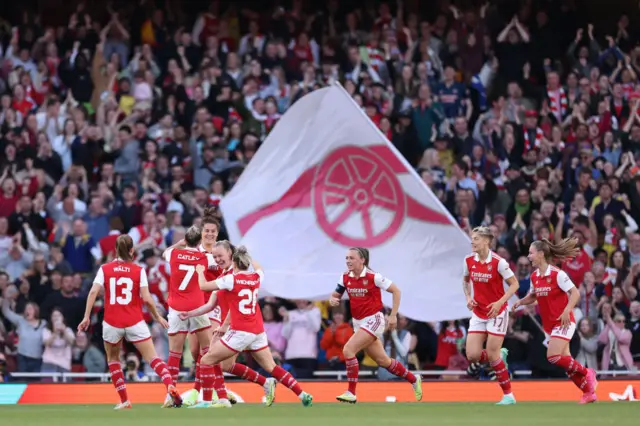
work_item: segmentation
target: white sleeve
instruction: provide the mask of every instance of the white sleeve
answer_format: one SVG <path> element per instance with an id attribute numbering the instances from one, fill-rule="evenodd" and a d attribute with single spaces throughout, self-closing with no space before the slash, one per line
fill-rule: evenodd
<path id="1" fill-rule="evenodd" d="M 374 277 L 374 281 L 375 285 L 383 290 L 388 290 L 392 283 L 392 281 L 384 277 L 379 273 L 375 273 Z"/>
<path id="2" fill-rule="evenodd" d="M 140 287 L 148 287 L 148 281 L 146 272 L 144 268 L 141 268 L 140 277 Z"/>
<path id="3" fill-rule="evenodd" d="M 500 259 L 498 263 L 498 271 L 504 280 L 511 278 L 514 274 L 510 267 L 508 263 L 505 259 Z"/>
<path id="4" fill-rule="evenodd" d="M 560 270 L 557 275 L 557 286 L 565 292 L 571 291 L 570 290 L 576 286 L 574 284 L 569 277 L 564 271 Z"/>
<path id="5" fill-rule="evenodd" d="M 128 234 L 132 239 L 134 246 L 141 242 L 141 236 L 139 230 L 135 227 L 131 229 Z"/>
<path id="6" fill-rule="evenodd" d="M 94 284 L 97 284 L 101 286 L 104 286 L 105 279 L 103 269 L 104 268 L 100 267 L 97 272 L 96 276 L 94 279 Z"/>
<path id="7" fill-rule="evenodd" d="M 229 274 L 231 275 L 226 275 L 222 277 L 215 280 L 215 282 L 219 289 L 230 290 L 232 290 L 234 286 L 234 278 L 233 274 Z"/>
<path id="8" fill-rule="evenodd" d="M 171 248 L 166 250 L 163 253 L 163 257 L 166 262 L 170 262 L 171 256 L 173 249 Z"/>
<path id="9" fill-rule="evenodd" d="M 344 276 L 345 275 L 341 274 L 337 282 L 337 285 L 344 288 Z"/>
<path id="10" fill-rule="evenodd" d="M 208 269 L 211 269 L 216 267 L 217 265 L 212 254 L 208 253 L 207 252 L 206 256 L 208 264 L 207 265 Z"/>
<path id="11" fill-rule="evenodd" d="M 258 270 L 254 272 L 257 273 L 261 281 L 261 283 L 264 279 L 264 271 L 261 269 Z"/>
<path id="12" fill-rule="evenodd" d="M 466 258 L 463 262 L 463 277 L 469 277 L 469 272 L 467 263 Z"/>

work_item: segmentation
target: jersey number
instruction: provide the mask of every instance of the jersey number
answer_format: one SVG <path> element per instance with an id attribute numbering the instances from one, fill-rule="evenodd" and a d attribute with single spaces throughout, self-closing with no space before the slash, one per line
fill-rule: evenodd
<path id="1" fill-rule="evenodd" d="M 193 276 L 195 272 L 195 266 L 191 265 L 187 265 L 181 264 L 177 266 L 180 271 L 185 271 L 185 275 L 178 289 L 180 291 L 184 291 L 187 287 Z"/>
<path id="2" fill-rule="evenodd" d="M 112 305 L 118 304 L 121 305 L 128 305 L 132 300 L 132 292 L 134 284 L 132 279 L 126 277 L 122 277 L 118 278 L 113 277 L 109 279 L 110 292 L 109 303 Z M 121 295 L 115 295 L 119 291 Z"/>
<path id="3" fill-rule="evenodd" d="M 256 306 L 258 299 L 258 289 L 253 290 L 247 289 L 242 289 L 237 295 L 243 298 L 239 302 L 239 311 L 244 315 L 256 314 Z"/>

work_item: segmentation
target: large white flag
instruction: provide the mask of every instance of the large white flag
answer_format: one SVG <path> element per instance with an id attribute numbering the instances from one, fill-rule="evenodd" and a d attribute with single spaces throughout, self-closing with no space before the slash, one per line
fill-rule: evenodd
<path id="1" fill-rule="evenodd" d="M 395 148 L 364 114 L 341 86 L 335 85 L 309 93 L 292 106 L 280 120 L 227 196 L 220 203 L 230 238 L 235 244 L 246 245 L 253 257 L 263 265 L 265 276 L 263 287 L 269 294 L 288 299 L 325 300 L 335 288 L 339 277 L 346 269 L 344 260 L 347 248 L 357 246 L 370 248 L 371 268 L 392 280 L 402 291 L 401 313 L 412 319 L 424 321 L 448 320 L 469 317 L 462 288 L 462 266 L 464 257 L 470 250 L 469 240 L 435 196 Z M 385 293 L 385 304 L 391 304 L 390 295 Z"/>

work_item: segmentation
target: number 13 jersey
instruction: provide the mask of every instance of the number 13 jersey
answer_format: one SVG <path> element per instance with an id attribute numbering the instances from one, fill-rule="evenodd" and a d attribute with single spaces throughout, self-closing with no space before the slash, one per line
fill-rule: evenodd
<path id="1" fill-rule="evenodd" d="M 93 282 L 104 288 L 104 321 L 111 326 L 118 328 L 125 328 L 133 326 L 143 321 L 142 300 L 140 293 L 141 287 L 148 287 L 148 282 L 145 270 L 139 265 L 116 259 L 100 267 Z"/>
<path id="2" fill-rule="evenodd" d="M 196 249 L 185 248 L 187 249 L 170 249 L 164 252 L 164 259 L 169 262 L 171 277 L 170 275 L 168 306 L 178 312 L 185 312 L 196 309 L 203 305 L 204 296 L 202 291 L 199 286 L 198 275 L 196 272 L 196 266 L 202 264 L 206 269 L 215 267 L 215 260 L 211 254 L 201 252 Z"/>
<path id="3" fill-rule="evenodd" d="M 254 272 L 239 272 L 223 276 L 215 281 L 221 292 L 223 292 L 224 301 L 229 309 L 230 318 L 230 329 L 237 331 L 242 331 L 254 334 L 259 334 L 264 332 L 263 318 L 259 306 L 257 306 L 259 289 L 261 281 L 264 277 L 263 271 L 259 270 Z"/>

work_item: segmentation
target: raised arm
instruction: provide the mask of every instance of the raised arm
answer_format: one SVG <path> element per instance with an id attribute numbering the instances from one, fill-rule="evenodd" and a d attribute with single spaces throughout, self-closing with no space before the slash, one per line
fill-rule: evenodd
<path id="1" fill-rule="evenodd" d="M 221 280 L 219 279 L 211 281 L 207 281 L 204 274 L 205 268 L 202 264 L 196 266 L 196 271 L 198 275 L 198 281 L 200 289 L 204 291 L 215 291 L 221 289 L 218 285 Z"/>

